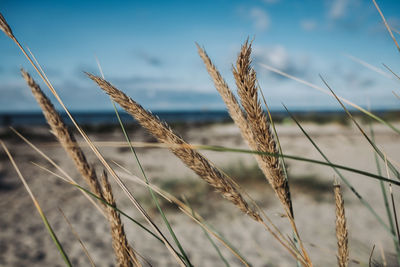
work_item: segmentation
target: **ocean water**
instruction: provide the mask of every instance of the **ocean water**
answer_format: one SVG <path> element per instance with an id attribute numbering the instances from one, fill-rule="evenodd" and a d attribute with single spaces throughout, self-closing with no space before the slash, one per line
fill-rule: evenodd
<path id="1" fill-rule="evenodd" d="M 167 122 L 221 122 L 230 120 L 229 114 L 225 111 L 162 111 L 153 113 L 159 117 L 159 118 Z M 0 126 L 24 126 L 45 125 L 46 121 L 42 113 L 40 112 L 21 112 L 17 113 L 0 113 Z M 118 120 L 114 111 L 108 112 L 71 112 L 73 117 L 79 124 L 86 125 L 118 124 Z M 122 111 L 119 112 L 121 118 L 124 123 L 134 122 L 132 116 Z M 62 117 L 67 124 L 73 124 L 66 113 L 61 113 Z"/>
<path id="2" fill-rule="evenodd" d="M 227 111 L 223 110 L 215 111 L 164 111 L 152 112 L 160 118 L 160 119 L 169 123 L 206 123 L 227 122 L 232 121 Z M 25 126 L 46 125 L 46 120 L 41 112 L 11 112 L 9 113 L 0 113 L 0 126 Z M 70 112 L 79 125 L 118 125 L 118 120 L 114 111 L 105 111 L 103 112 Z M 336 121 L 345 121 L 347 117 L 343 110 L 323 110 L 318 111 L 292 110 L 291 113 L 295 115 L 298 119 L 312 121 L 318 123 L 322 123 Z M 396 120 L 400 117 L 400 110 L 374 110 L 373 113 L 385 119 Z M 275 122 L 280 122 L 286 119 L 290 119 L 288 115 L 285 111 L 278 110 L 271 112 Z M 136 123 L 132 116 L 123 111 L 119 111 L 120 117 L 124 123 Z M 72 123 L 66 113 L 60 113 L 62 117 L 67 124 L 71 125 Z M 366 116 L 357 111 L 351 110 L 354 115 Z"/>

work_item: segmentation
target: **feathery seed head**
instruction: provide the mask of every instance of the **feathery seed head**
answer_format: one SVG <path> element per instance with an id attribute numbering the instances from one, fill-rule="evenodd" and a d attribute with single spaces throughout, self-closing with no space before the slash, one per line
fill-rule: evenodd
<path id="1" fill-rule="evenodd" d="M 348 240 L 348 232 L 347 228 L 346 223 L 345 211 L 343 198 L 341 192 L 341 186 L 335 181 L 334 188 L 335 201 L 336 211 L 336 231 L 338 250 L 337 260 L 340 267 L 347 267 L 349 259 Z"/>
<path id="2" fill-rule="evenodd" d="M 12 39 L 14 39 L 15 38 L 12 31 L 10 27 L 1 13 L 0 14 L 0 28 L 6 35 Z"/>
<path id="3" fill-rule="evenodd" d="M 169 148 L 185 165 L 191 169 L 211 186 L 215 188 L 225 198 L 230 201 L 242 211 L 257 221 L 263 221 L 258 213 L 249 206 L 238 190 L 237 186 L 233 183 L 211 163 L 211 162 L 198 152 L 190 147 L 181 137 L 177 136 L 165 122 L 163 122 L 121 91 L 102 78 L 87 73 L 88 76 L 110 95 L 112 99 L 116 102 L 135 118 L 141 125 L 162 143 L 176 145 Z"/>

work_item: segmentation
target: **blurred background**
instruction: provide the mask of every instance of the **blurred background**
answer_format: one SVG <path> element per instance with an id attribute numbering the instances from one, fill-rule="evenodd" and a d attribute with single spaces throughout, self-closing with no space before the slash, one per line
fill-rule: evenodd
<path id="1" fill-rule="evenodd" d="M 397 108 L 397 100 L 391 92 L 398 89 L 399 82 L 383 67 L 382 62 L 399 73 L 398 53 L 372 2 L 365 0 L 329 0 L 319 1 L 257 0 L 245 1 L 231 0 L 189 1 L 42 1 L 38 2 L 1 0 L 0 9 L 14 30 L 21 43 L 29 47 L 38 59 L 69 109 L 73 111 L 111 111 L 112 107 L 104 94 L 85 77 L 83 70 L 99 74 L 95 58 L 99 59 L 107 79 L 147 108 L 157 111 L 199 111 L 224 110 L 223 102 L 218 95 L 197 53 L 195 41 L 204 47 L 231 87 L 235 91 L 231 69 L 241 45 L 247 38 L 254 39 L 253 50 L 254 66 L 258 72 L 259 81 L 272 110 L 282 110 L 282 102 L 293 110 L 339 110 L 337 102 L 330 97 L 265 69 L 259 64 L 265 64 L 320 86 L 324 87 L 318 75 L 322 75 L 337 93 L 365 107 L 369 100 L 373 109 L 386 109 Z M 38 107 L 19 74 L 20 66 L 32 70 L 17 48 L 4 36 L 0 36 L 0 113 L 39 111 Z M 393 0 L 379 3 L 390 25 L 396 30 L 400 30 L 400 2 Z"/>

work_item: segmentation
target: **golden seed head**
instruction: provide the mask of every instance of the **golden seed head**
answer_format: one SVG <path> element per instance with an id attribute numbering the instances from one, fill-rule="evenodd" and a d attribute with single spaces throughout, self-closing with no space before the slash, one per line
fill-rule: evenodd
<path id="1" fill-rule="evenodd" d="M 2 15 L 0 12 L 0 28 L 6 35 L 12 39 L 14 39 L 15 38 L 12 31 L 10 27 L 3 16 Z"/>

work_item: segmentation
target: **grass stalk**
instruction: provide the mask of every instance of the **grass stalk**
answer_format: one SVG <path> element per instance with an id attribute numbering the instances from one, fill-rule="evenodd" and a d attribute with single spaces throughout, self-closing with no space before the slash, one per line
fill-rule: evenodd
<path id="1" fill-rule="evenodd" d="M 389 224 L 389 226 L 393 236 L 396 234 L 394 226 L 393 217 L 391 212 L 387 194 L 386 190 L 385 185 L 383 181 L 379 181 L 382 195 L 387 216 Z M 400 246 L 398 240 L 394 239 L 393 238 L 394 243 L 394 247 L 396 252 L 398 264 L 400 265 Z M 374 158 L 376 163 L 377 171 L 379 175 L 382 175 L 382 172 L 381 167 L 377 153 L 374 150 Z M 370 123 L 370 129 L 371 139 L 374 143 L 375 141 L 375 134 L 372 125 L 372 123 Z"/>
<path id="2" fill-rule="evenodd" d="M 61 117 L 55 109 L 52 103 L 43 92 L 40 87 L 28 73 L 21 69 L 22 76 L 26 81 L 42 110 L 44 115 L 54 134 L 64 149 L 73 161 L 76 167 L 92 191 L 97 195 L 102 196 L 103 192 L 93 166 L 89 164 L 82 150 L 76 141 L 74 136 L 68 128 Z M 113 241 L 113 245 L 117 260 L 121 266 L 131 266 L 132 263 L 129 254 L 126 253 L 126 250 L 130 251 L 133 256 L 134 254 L 126 238 L 124 228 L 121 221 L 114 213 L 113 210 L 108 209 L 106 206 L 103 206 L 107 215 L 111 228 L 111 234 Z M 106 192 L 110 199 L 114 199 L 108 180 L 102 180 L 109 185 L 103 185 L 103 188 L 109 189 Z M 134 255 L 133 265 L 136 266 L 141 266 Z"/>
<path id="3" fill-rule="evenodd" d="M 283 158 L 299 161 L 307 162 L 315 164 L 323 165 L 336 168 L 366 176 L 374 179 L 386 182 L 390 182 L 395 185 L 400 186 L 400 181 L 389 179 L 385 177 L 372 173 L 343 165 L 337 164 L 330 162 L 326 162 L 308 158 L 297 156 L 286 154 L 279 154 L 256 151 L 245 149 L 232 148 L 220 146 L 200 145 L 192 145 L 193 148 L 201 150 L 206 150 L 220 152 L 229 152 L 251 154 L 263 154 L 271 156 L 280 157 L 285 157 Z M 355 194 L 359 195 L 358 193 Z"/>
<path id="4" fill-rule="evenodd" d="M 330 91 L 325 89 L 321 87 L 306 81 L 289 74 L 270 66 L 262 63 L 258 64 L 263 68 L 280 75 L 290 79 L 307 86 L 329 95 L 332 95 Z M 338 96 L 338 98 L 347 104 L 358 110 L 371 118 L 385 125 L 390 128 L 395 132 L 400 135 L 400 129 L 399 129 L 389 122 L 384 120 L 378 116 L 369 111 L 354 103 L 342 97 Z"/>
<path id="5" fill-rule="evenodd" d="M 4 31 L 18 47 L 29 62 L 31 64 L 53 94 L 71 120 L 73 124 L 95 154 L 107 170 L 113 177 L 135 207 L 145 219 L 152 227 L 163 241 L 165 245 L 171 254 L 177 261 L 181 266 L 186 266 L 182 260 L 176 253 L 171 245 L 165 237 L 160 230 L 151 219 L 143 208 L 125 185 L 120 179 L 115 172 L 109 165 L 97 148 L 94 145 L 90 139 L 77 123 L 59 96 L 57 92 L 47 77 L 45 73 L 41 71 L 39 67 L 33 61 L 26 51 L 20 43 L 13 34 L 9 35 L 5 28 L 3 24 L 8 25 L 5 21 L 1 15 L 0 20 L 0 29 Z"/>
<path id="6" fill-rule="evenodd" d="M 289 111 L 286 107 L 287 106 L 284 106 L 286 110 L 296 124 L 311 143 L 314 147 L 320 154 L 328 164 L 332 167 L 335 172 L 345 184 L 355 195 L 361 202 L 372 214 L 385 229 L 391 234 L 390 228 L 387 225 L 382 219 L 376 212 L 369 203 L 365 200 L 348 180 L 348 179 L 343 176 L 341 172 L 338 171 L 338 167 L 331 163 L 331 162 L 314 141 L 301 125 Z"/>
<path id="7" fill-rule="evenodd" d="M 135 118 L 136 120 L 162 143 L 183 145 L 179 148 L 171 148 L 171 151 L 198 175 L 241 210 L 258 222 L 262 221 L 262 220 L 258 213 L 251 209 L 248 204 L 243 198 L 234 185 L 222 174 L 203 156 L 193 149 L 181 138 L 174 134 L 167 124 L 163 123 L 156 117 L 122 92 L 103 79 L 88 73 L 87 75 L 102 89 L 110 95 L 113 99 L 116 102 Z"/>
<path id="8" fill-rule="evenodd" d="M 216 251 L 218 255 L 222 261 L 225 265 L 226 267 L 230 267 L 230 265 L 223 255 L 222 253 L 216 244 L 208 233 L 204 228 L 203 231 L 205 235 L 213 247 Z M 192 216 L 194 217 L 196 216 L 194 211 L 192 207 L 188 201 L 184 196 L 183 199 L 187 206 L 190 208 Z"/>
<path id="9" fill-rule="evenodd" d="M 67 223 L 71 231 L 76 239 L 77 239 L 81 246 L 92 267 L 96 267 L 96 266 L 93 259 L 90 254 L 83 242 L 79 235 L 72 225 L 68 218 L 67 218 L 65 214 L 60 207 L 58 208 L 64 219 Z"/>
<path id="10" fill-rule="evenodd" d="M 335 205 L 336 223 L 336 235 L 337 239 L 338 251 L 337 258 L 339 267 L 347 267 L 349 259 L 348 238 L 348 230 L 346 224 L 346 220 L 343 196 L 342 196 L 340 184 L 336 183 L 334 186 Z"/>
<path id="11" fill-rule="evenodd" d="M 372 0 L 383 21 L 386 28 L 390 35 L 393 40 L 393 41 L 399 52 L 400 52 L 400 47 L 395 37 L 392 32 L 391 28 L 388 24 L 383 14 L 375 0 Z"/>
<path id="12" fill-rule="evenodd" d="M 395 204 L 393 192 L 392 186 L 389 182 L 389 190 L 391 198 L 393 213 L 394 220 L 395 222 L 397 237 L 399 244 L 400 242 L 400 235 L 398 219 L 396 210 L 396 206 Z M 390 178 L 389 172 L 388 169 L 388 163 L 386 157 L 385 160 L 385 168 L 386 166 L 387 177 Z"/>
<path id="13" fill-rule="evenodd" d="M 238 93 L 240 97 L 241 104 L 244 109 L 247 120 L 253 135 L 255 146 L 251 149 L 273 153 L 278 153 L 275 138 L 272 134 L 270 128 L 266 115 L 261 107 L 258 95 L 259 89 L 256 82 L 257 78 L 255 70 L 251 67 L 251 53 L 252 49 L 251 44 L 246 40 L 241 49 L 236 62 L 236 67 L 233 68 L 233 73 L 237 87 Z M 288 216 L 293 218 L 293 211 L 290 194 L 289 186 L 283 172 L 279 158 L 266 156 L 261 156 L 258 161 L 260 168 L 263 172 L 266 178 L 274 190 L 284 209 Z"/>
<path id="14" fill-rule="evenodd" d="M 160 205 L 158 200 L 151 187 L 147 186 L 148 189 L 153 201 L 155 204 L 165 224 L 175 243 L 183 256 L 185 262 L 187 266 L 192 266 L 190 260 L 178 239 L 169 222 L 165 214 Z M 131 144 L 131 140 L 125 128 L 116 106 L 114 101 L 110 98 L 115 113 L 120 126 L 124 136 L 135 159 L 145 180 L 146 184 L 149 184 L 149 180 L 140 161 L 135 149 Z M 96 59 L 97 63 L 101 74 L 103 79 L 105 78 L 100 64 L 97 58 Z"/>
<path id="15" fill-rule="evenodd" d="M 151 184 L 148 184 L 144 182 L 139 178 L 135 176 L 128 170 L 119 164 L 114 162 L 122 169 L 133 178 L 133 181 L 141 185 L 152 188 L 154 192 L 155 192 L 166 200 L 177 205 L 179 208 L 184 210 L 190 214 L 199 221 L 198 225 L 207 232 L 211 230 L 214 233 L 209 233 L 214 236 L 218 236 L 217 240 L 224 246 L 231 251 L 233 255 L 237 257 L 240 261 L 246 265 L 249 263 L 240 252 L 236 249 L 233 246 L 230 242 L 209 225 L 205 221 L 200 215 L 183 202 L 176 197 L 160 188 L 157 187 Z M 207 228 L 204 228 L 203 225 L 207 225 Z"/>
<path id="16" fill-rule="evenodd" d="M 161 242 L 164 242 L 160 238 L 139 222 L 131 217 L 121 210 L 113 206 L 102 198 L 92 193 L 88 190 L 79 185 L 62 169 L 42 151 L 33 144 L 19 133 L 13 129 L 17 135 L 21 137 L 23 141 L 29 145 L 36 151 L 45 159 L 52 165 L 62 173 L 64 177 L 59 175 L 40 165 L 32 162 L 34 165 L 69 184 L 73 185 L 86 195 L 98 200 L 111 207 L 117 212 L 123 215 L 136 224 L 141 228 L 150 234 Z M 180 209 L 190 210 L 185 204 L 172 195 L 166 192 L 161 189 L 154 186 L 146 183 L 139 178 L 135 176 L 128 170 L 120 165 L 115 163 L 120 167 L 126 172 L 137 179 L 133 180 L 140 183 L 139 184 L 143 185 L 147 187 L 152 187 L 153 191 L 155 192 L 168 201 L 174 203 L 180 207 Z M 247 262 L 241 254 L 224 238 L 218 234 L 214 232 L 213 235 L 215 236 L 219 236 L 218 240 L 226 247 L 242 262 L 247 264 Z M 204 219 L 202 219 L 200 215 L 196 213 L 195 215 L 197 219 L 204 223 Z M 179 257 L 183 258 L 183 256 L 178 253 Z M 202 223 L 198 225 L 202 227 Z M 212 228 L 207 228 L 206 231 Z"/>
<path id="17" fill-rule="evenodd" d="M 30 188 L 22 174 L 20 170 L 16 164 L 11 154 L 6 146 L 2 140 L 0 140 L 0 144 L 3 148 L 12 164 L 24 186 L 31 198 L 44 224 L 53 241 L 67 266 L 72 266 L 72 265 L 63 247 L 59 241 L 47 218 L 44 213 L 36 198 Z"/>
<path id="18" fill-rule="evenodd" d="M 337 96 L 325 80 L 324 80 L 321 75 L 320 77 L 324 83 L 328 88 L 339 103 L 346 113 L 356 126 L 359 130 L 361 133 L 372 147 L 381 158 L 381 159 L 386 161 L 391 171 L 396 177 L 396 178 L 400 180 L 400 174 L 393 164 L 389 161 L 387 161 L 387 159 L 383 152 L 379 149 L 373 141 L 372 141 L 354 118 L 347 108 L 346 108 L 342 102 Z"/>

